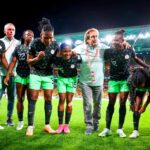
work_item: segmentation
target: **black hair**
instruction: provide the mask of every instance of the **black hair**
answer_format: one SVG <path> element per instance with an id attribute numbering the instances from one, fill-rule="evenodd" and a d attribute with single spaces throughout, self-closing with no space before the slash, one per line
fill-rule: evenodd
<path id="1" fill-rule="evenodd" d="M 116 35 L 120 34 L 124 34 L 125 32 L 125 30 L 123 29 L 119 29 L 121 30 L 116 31 L 115 34 Z"/>
<path id="2" fill-rule="evenodd" d="M 39 25 L 38 28 L 40 32 L 44 31 L 45 32 L 53 32 L 54 30 L 53 26 L 51 24 L 50 20 L 44 17 L 43 17 L 41 21 L 39 21 Z"/>
<path id="3" fill-rule="evenodd" d="M 33 37 L 34 36 L 34 32 L 30 29 L 28 29 L 23 32 L 20 42 L 21 40 L 21 44 L 24 44 L 25 41 L 24 36 L 25 32 L 28 32 L 26 31 L 33 33 Z"/>
<path id="4" fill-rule="evenodd" d="M 146 75 L 143 69 L 139 68 L 135 70 L 132 75 L 132 80 L 131 78 L 133 85 L 134 83 L 134 86 L 138 87 L 144 83 L 146 82 Z"/>

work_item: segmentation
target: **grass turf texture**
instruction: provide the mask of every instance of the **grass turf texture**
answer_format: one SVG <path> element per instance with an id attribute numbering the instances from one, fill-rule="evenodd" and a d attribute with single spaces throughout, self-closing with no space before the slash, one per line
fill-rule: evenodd
<path id="1" fill-rule="evenodd" d="M 60 134 L 52 135 L 48 134 L 43 131 L 44 123 L 44 101 L 40 99 L 37 101 L 35 114 L 34 125 L 35 125 L 34 134 L 32 137 L 27 137 L 25 134 L 27 127 L 27 100 L 25 101 L 24 106 L 24 118 L 25 126 L 21 131 L 17 131 L 16 128 L 18 122 L 16 108 L 16 101 L 15 104 L 15 109 L 13 115 L 13 121 L 16 125 L 13 127 L 7 127 L 5 124 L 7 118 L 6 115 L 7 100 L 4 97 L 1 102 L 0 107 L 0 122 L 5 128 L 4 130 L 0 130 L 0 150 L 49 150 L 47 149 L 62 150 L 62 149 L 66 150 L 70 149 L 75 150 L 95 150 L 99 149 L 104 150 L 130 150 L 128 149 L 137 150 L 150 150 L 150 141 L 149 143 L 150 137 L 150 111 L 149 106 L 145 113 L 141 115 L 140 124 L 140 136 L 136 139 L 131 139 L 128 137 L 133 130 L 132 113 L 129 109 L 129 102 L 127 102 L 127 110 L 125 122 L 124 127 L 124 131 L 127 135 L 127 138 L 119 138 L 116 134 L 117 127 L 118 123 L 118 102 L 116 102 L 114 115 L 112 121 L 111 127 L 112 135 L 108 137 L 98 137 L 98 133 L 102 131 L 105 127 L 105 122 L 106 108 L 109 101 L 102 101 L 102 105 L 100 125 L 99 124 L 100 130 L 99 132 L 93 132 L 93 134 L 89 136 L 84 135 L 85 130 L 85 126 L 83 117 L 83 113 L 82 100 L 73 100 L 73 110 L 72 117 L 70 123 L 71 134 Z M 58 125 L 57 109 L 58 101 L 57 99 L 53 99 L 53 109 L 51 119 L 51 125 L 53 129 L 57 129 Z"/>

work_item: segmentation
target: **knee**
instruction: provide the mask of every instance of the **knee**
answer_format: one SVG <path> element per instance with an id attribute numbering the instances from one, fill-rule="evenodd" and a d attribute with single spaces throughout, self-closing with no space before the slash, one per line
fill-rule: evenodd
<path id="1" fill-rule="evenodd" d="M 45 96 L 44 94 L 44 99 L 47 100 L 51 100 L 52 98 L 52 96 L 51 95 L 47 95 Z"/>
<path id="2" fill-rule="evenodd" d="M 72 107 L 72 102 L 68 102 L 70 103 L 67 103 L 67 107 L 70 108 Z"/>
<path id="3" fill-rule="evenodd" d="M 126 101 L 120 101 L 120 106 L 124 107 L 126 105 Z"/>
<path id="4" fill-rule="evenodd" d="M 59 105 L 64 105 L 65 101 L 65 99 L 59 99 Z"/>
<path id="5" fill-rule="evenodd" d="M 63 110 L 64 108 L 64 102 L 59 102 L 58 108 L 59 110 Z"/>
<path id="6" fill-rule="evenodd" d="M 25 98 L 26 97 L 18 97 L 18 103 L 23 103 L 23 102 Z"/>
<path id="7" fill-rule="evenodd" d="M 36 94 L 34 94 L 32 93 L 29 98 L 29 99 L 33 100 L 37 100 L 38 99 L 38 95 Z"/>

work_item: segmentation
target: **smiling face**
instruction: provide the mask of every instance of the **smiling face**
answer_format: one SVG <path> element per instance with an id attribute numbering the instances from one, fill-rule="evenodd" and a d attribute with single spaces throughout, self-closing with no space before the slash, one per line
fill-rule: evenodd
<path id="1" fill-rule="evenodd" d="M 72 51 L 70 46 L 65 46 L 63 50 L 61 50 L 61 54 L 62 58 L 66 60 L 70 59 L 71 55 L 72 55 Z"/>
<path id="2" fill-rule="evenodd" d="M 91 31 L 89 34 L 89 39 L 91 47 L 92 46 L 96 46 L 98 43 L 98 35 L 96 31 Z"/>
<path id="3" fill-rule="evenodd" d="M 93 28 L 88 30 L 87 31 L 85 34 L 85 43 L 89 45 L 94 47 L 95 45 L 96 47 L 99 41 L 99 33 L 97 29 Z"/>

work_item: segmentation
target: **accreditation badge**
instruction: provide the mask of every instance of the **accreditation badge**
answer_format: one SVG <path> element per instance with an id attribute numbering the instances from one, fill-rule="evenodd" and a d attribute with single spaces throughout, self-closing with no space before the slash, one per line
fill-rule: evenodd
<path id="1" fill-rule="evenodd" d="M 91 71 L 90 76 L 91 74 L 91 81 L 94 82 L 95 80 L 95 75 L 94 71 Z"/>

